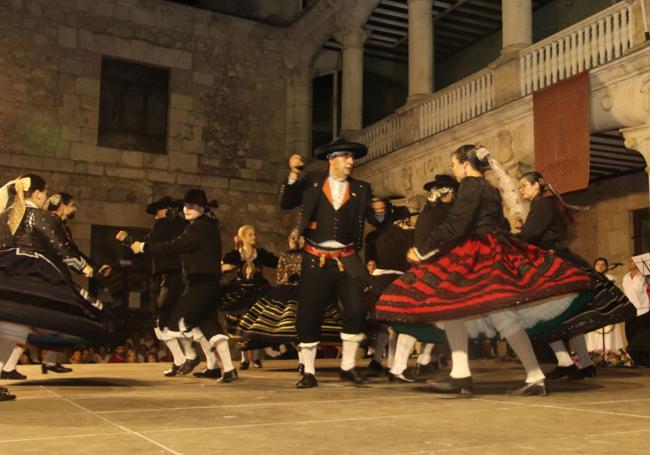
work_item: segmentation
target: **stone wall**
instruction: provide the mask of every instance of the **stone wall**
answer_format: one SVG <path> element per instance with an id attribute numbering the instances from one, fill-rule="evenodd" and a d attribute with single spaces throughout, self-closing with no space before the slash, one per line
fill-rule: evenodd
<path id="1" fill-rule="evenodd" d="M 567 195 L 566 200 L 571 203 L 590 207 L 587 211 L 574 212 L 575 223 L 571 229 L 570 248 L 591 262 L 597 257 L 606 257 L 610 263 L 619 262 L 625 264 L 628 257 L 634 253 L 634 229 L 632 211 L 640 209 L 648 208 L 648 177 L 646 173 L 641 173 L 619 177 L 590 185 L 588 189 Z M 612 272 L 620 281 L 627 270 L 625 266 L 616 269 Z"/>
<path id="2" fill-rule="evenodd" d="M 72 228 L 83 249 L 89 248 L 90 224 L 146 227 L 152 222 L 143 210 L 147 203 L 165 193 L 179 198 L 191 186 L 202 186 L 211 198 L 217 198 L 222 206 L 217 210 L 226 247 L 239 224 L 257 224 L 264 245 L 283 249 L 290 224 L 287 215 L 280 216 L 276 201 L 278 169 L 284 163 L 286 95 L 285 80 L 287 74 L 281 51 L 285 29 L 158 0 L 8 0 L 0 2 L 0 177 L 3 181 L 27 171 L 43 174 L 54 191 L 68 191 L 77 197 L 81 208 Z M 171 69 L 167 155 L 98 147 L 97 140 L 101 57 L 108 56 Z"/>

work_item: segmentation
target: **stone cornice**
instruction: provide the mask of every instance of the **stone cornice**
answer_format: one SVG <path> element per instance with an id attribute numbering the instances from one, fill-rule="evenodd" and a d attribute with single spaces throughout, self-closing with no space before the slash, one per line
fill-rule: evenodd
<path id="1" fill-rule="evenodd" d="M 628 54 L 611 62 L 590 70 L 590 88 L 592 92 L 609 85 L 615 84 L 637 76 L 641 72 L 646 71 L 650 66 L 650 43 L 642 47 L 634 50 Z"/>

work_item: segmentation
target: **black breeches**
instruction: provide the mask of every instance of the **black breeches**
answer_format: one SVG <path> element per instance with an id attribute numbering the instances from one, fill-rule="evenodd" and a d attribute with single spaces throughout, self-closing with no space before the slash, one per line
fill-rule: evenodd
<path id="1" fill-rule="evenodd" d="M 335 260 L 327 260 L 324 267 L 320 267 L 319 258 L 308 253 L 303 253 L 302 269 L 299 286 L 296 325 L 299 341 L 308 343 L 320 341 L 321 327 L 327 305 L 333 301 L 340 300 L 343 306 L 343 315 L 344 321 L 342 331 L 349 334 L 358 334 L 363 332 L 368 310 L 363 298 L 363 291 L 360 286 L 348 273 L 340 271 Z"/>
<path id="2" fill-rule="evenodd" d="M 174 313 L 174 321 L 177 325 L 180 319 L 183 319 L 186 328 L 189 330 L 196 327 L 200 328 L 203 333 L 208 340 L 214 335 L 223 333 L 223 329 L 219 323 L 217 317 L 218 307 L 220 303 L 221 291 L 219 282 L 215 279 L 206 280 L 197 282 L 190 279 L 186 285 L 184 292 Z"/>
<path id="3" fill-rule="evenodd" d="M 157 327 L 163 329 L 172 325 L 176 325 L 171 319 L 175 308 L 178 304 L 183 293 L 184 287 L 181 272 L 175 273 L 166 273 L 158 277 L 159 285 L 159 294 L 157 300 Z M 176 326 L 175 331 L 179 328 Z"/>

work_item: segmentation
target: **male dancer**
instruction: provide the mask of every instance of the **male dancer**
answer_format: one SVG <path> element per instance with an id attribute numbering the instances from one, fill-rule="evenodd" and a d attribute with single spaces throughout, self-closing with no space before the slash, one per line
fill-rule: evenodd
<path id="1" fill-rule="evenodd" d="M 350 142 L 342 138 L 338 138 L 315 151 L 316 159 L 328 161 L 329 167 L 327 174 L 308 173 L 301 179 L 300 174 L 305 161 L 298 155 L 293 155 L 289 160 L 290 172 L 287 183 L 282 186 L 280 197 L 280 208 L 291 209 L 301 206 L 297 229 L 305 238 L 296 325 L 302 356 L 305 367 L 303 376 L 297 384 L 296 388 L 309 388 L 317 386 L 315 374 L 315 361 L 321 325 L 326 307 L 332 296 L 339 298 L 343 304 L 344 322 L 341 334 L 342 344 L 341 379 L 358 384 L 368 382 L 355 368 L 355 358 L 359 344 L 362 340 L 367 311 L 363 301 L 363 289 L 369 285 L 367 272 L 359 255 L 363 242 L 364 219 L 373 224 L 378 223 L 371 210 L 371 189 L 368 183 L 351 178 L 354 161 L 366 155 L 367 147 L 362 144 Z"/>
<path id="2" fill-rule="evenodd" d="M 161 254 L 163 255 L 152 255 L 152 271 L 154 282 L 159 289 L 159 294 L 157 300 L 157 315 L 155 321 L 154 331 L 157 338 L 167 346 L 173 357 L 173 363 L 171 368 L 162 374 L 169 377 L 187 374 L 194 369 L 199 362 L 196 354 L 191 345 L 191 341 L 181 338 L 179 343 L 178 332 L 169 330 L 170 324 L 169 320 L 183 292 L 183 284 L 180 255 Z M 174 201 L 170 196 L 165 196 L 147 206 L 146 212 L 155 217 L 155 221 L 150 232 L 145 239 L 145 242 L 159 242 L 172 240 L 182 234 L 188 222 L 176 215 L 176 210 L 181 208 L 180 201 Z"/>
<path id="3" fill-rule="evenodd" d="M 425 205 L 418 217 L 415 228 L 414 243 L 416 248 L 421 248 L 428 235 L 432 230 L 443 222 L 452 206 L 455 198 L 455 194 L 458 188 L 458 183 L 448 174 L 436 175 L 436 179 L 425 184 L 423 188 L 429 193 Z M 401 332 L 397 338 L 397 344 L 395 356 L 389 375 L 389 381 L 394 382 L 411 383 L 416 381 L 415 377 L 410 376 L 406 371 L 408 359 L 417 341 L 415 330 L 413 334 Z M 431 361 L 431 353 L 434 346 L 430 343 L 426 343 L 423 347 L 416 364 L 415 372 L 417 377 L 430 373 L 435 369 Z M 401 329 L 405 329 L 409 326 L 402 326 Z"/>
<path id="4" fill-rule="evenodd" d="M 183 200 L 183 211 L 185 219 L 190 222 L 181 235 L 170 241 L 156 242 L 133 242 L 130 249 L 137 254 L 146 252 L 155 256 L 164 254 L 181 255 L 185 289 L 179 303 L 170 320 L 173 330 L 178 329 L 182 335 L 203 343 L 203 338 L 216 350 L 223 364 L 223 372 L 217 383 L 230 383 L 238 377 L 231 360 L 228 339 L 218 321 L 217 313 L 221 290 L 219 284 L 221 273 L 220 265 L 222 246 L 218 221 L 209 209 L 215 203 L 208 203 L 205 191 L 198 189 L 189 189 Z M 118 235 L 118 240 L 123 241 L 127 234 L 123 230 Z"/>

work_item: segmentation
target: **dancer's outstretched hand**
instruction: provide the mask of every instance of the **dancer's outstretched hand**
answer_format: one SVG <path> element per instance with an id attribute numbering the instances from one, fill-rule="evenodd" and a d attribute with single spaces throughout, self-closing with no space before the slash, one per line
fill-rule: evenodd
<path id="1" fill-rule="evenodd" d="M 133 252 L 133 253 L 138 254 L 143 253 L 144 249 L 144 242 L 135 241 L 130 247 Z"/>
<path id="2" fill-rule="evenodd" d="M 91 266 L 87 265 L 86 265 L 82 271 L 83 275 L 88 278 L 90 278 L 93 276 L 94 272 L 93 268 Z"/>
<path id="3" fill-rule="evenodd" d="M 410 248 L 407 253 L 407 260 L 409 263 L 416 264 L 420 263 L 421 261 L 420 259 L 413 248 Z"/>
<path id="4" fill-rule="evenodd" d="M 98 274 L 103 277 L 107 277 L 111 274 L 112 270 L 111 266 L 106 264 L 105 264 L 101 266 L 98 271 Z"/>

